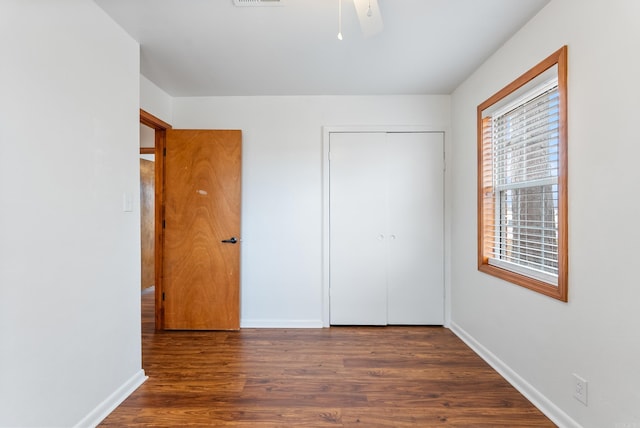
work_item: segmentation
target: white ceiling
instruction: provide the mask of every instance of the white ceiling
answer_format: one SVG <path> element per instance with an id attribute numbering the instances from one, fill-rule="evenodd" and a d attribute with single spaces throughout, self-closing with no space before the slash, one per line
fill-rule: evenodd
<path id="1" fill-rule="evenodd" d="M 369 38 L 363 36 L 352 0 L 342 0 L 342 41 L 338 41 L 338 0 L 285 0 L 284 5 L 276 7 L 235 7 L 232 0 L 94 0 L 141 45 L 141 73 L 172 96 L 283 95 L 449 94 L 501 45 L 550 0 L 378 0 L 385 28 L 382 32 Z"/>

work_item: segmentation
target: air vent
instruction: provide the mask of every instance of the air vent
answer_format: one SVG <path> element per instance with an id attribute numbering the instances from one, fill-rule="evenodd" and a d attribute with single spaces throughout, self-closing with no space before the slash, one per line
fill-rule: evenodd
<path id="1" fill-rule="evenodd" d="M 234 5 L 240 7 L 260 7 L 279 6 L 283 6 L 286 2 L 286 0 L 233 0 Z"/>

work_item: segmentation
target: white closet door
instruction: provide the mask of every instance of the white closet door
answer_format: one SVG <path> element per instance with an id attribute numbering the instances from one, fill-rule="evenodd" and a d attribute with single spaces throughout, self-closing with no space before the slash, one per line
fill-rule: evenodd
<path id="1" fill-rule="evenodd" d="M 388 324 L 442 325 L 444 321 L 443 238 L 443 133 L 389 133 L 387 137 L 389 154 L 387 158 L 389 171 L 388 178 L 388 283 L 387 320 Z"/>
<path id="2" fill-rule="evenodd" d="M 331 324 L 387 325 L 387 297 L 386 218 L 387 188 L 386 135 L 382 133 L 331 133 L 330 138 L 330 315 Z"/>
<path id="3" fill-rule="evenodd" d="M 332 133 L 330 137 L 330 303 L 331 324 L 383 325 L 388 324 L 444 324 L 443 270 L 443 133 Z"/>

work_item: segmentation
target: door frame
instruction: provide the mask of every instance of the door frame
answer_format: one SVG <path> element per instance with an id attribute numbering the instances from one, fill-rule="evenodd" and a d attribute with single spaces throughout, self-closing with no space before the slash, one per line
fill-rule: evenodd
<path id="1" fill-rule="evenodd" d="M 426 125 L 405 126 L 401 125 L 372 125 L 370 126 L 323 126 L 322 131 L 322 253 L 322 317 L 323 327 L 330 327 L 330 205 L 330 195 L 329 191 L 330 183 L 330 137 L 332 133 L 439 133 L 443 135 L 444 145 L 443 157 L 447 150 L 447 134 L 445 130 Z M 448 243 L 450 236 L 446 193 L 447 183 L 446 159 L 445 161 L 444 182 L 444 198 L 443 205 L 445 222 L 444 229 L 444 264 L 443 269 L 444 285 L 444 325 L 448 327 L 450 318 L 449 281 Z"/>
<path id="2" fill-rule="evenodd" d="M 164 202 L 164 156 L 166 145 L 166 130 L 173 126 L 140 108 L 140 123 L 154 129 L 155 133 L 155 145 L 154 149 L 155 165 L 155 191 L 154 206 L 155 252 L 155 327 L 156 331 L 164 330 L 164 307 L 162 298 L 163 292 L 163 259 L 164 233 L 162 225 Z"/>

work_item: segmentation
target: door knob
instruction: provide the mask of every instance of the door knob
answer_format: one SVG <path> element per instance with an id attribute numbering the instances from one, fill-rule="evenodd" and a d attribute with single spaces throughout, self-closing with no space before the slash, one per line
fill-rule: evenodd
<path id="1" fill-rule="evenodd" d="M 231 237 L 230 239 L 226 239 L 221 241 L 223 243 L 227 243 L 236 244 L 238 241 L 236 237 Z"/>

